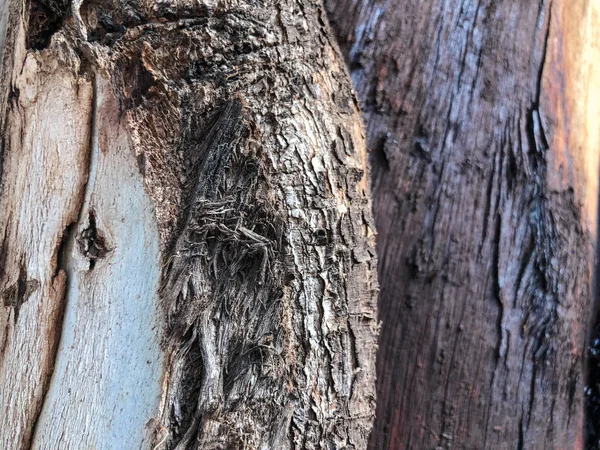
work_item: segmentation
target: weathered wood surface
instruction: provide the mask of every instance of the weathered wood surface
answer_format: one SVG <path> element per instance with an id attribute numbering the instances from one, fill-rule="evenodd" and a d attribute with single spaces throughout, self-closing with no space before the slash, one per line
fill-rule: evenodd
<path id="1" fill-rule="evenodd" d="M 471 449 L 582 449 L 585 342 L 590 318 L 598 188 L 600 93 L 599 24 L 597 1 L 515 1 L 393 0 L 325 0 L 327 9 L 346 56 L 365 116 L 373 166 L 374 213 L 378 230 L 379 277 L 381 282 L 380 317 L 383 321 L 378 358 L 378 415 L 369 447 L 376 449 L 466 448 Z"/>
<path id="2" fill-rule="evenodd" d="M 1 60 L 3 52 L 8 17 L 8 1 L 4 1 L 0 3 L 0 60 Z"/>
<path id="3" fill-rule="evenodd" d="M 89 448 L 149 448 L 152 428 L 146 426 L 160 402 L 163 382 L 163 353 L 160 348 L 162 315 L 158 313 L 158 290 L 161 278 L 158 231 L 152 206 L 144 190 L 143 182 L 110 86 L 99 76 L 94 82 L 88 175 L 78 219 L 65 233 L 62 266 L 65 271 L 67 284 L 60 342 L 54 362 L 52 377 L 35 429 L 32 448 L 38 449 Z"/>
<path id="4" fill-rule="evenodd" d="M 0 87 L 2 135 L 0 189 L 0 395 L 0 448 L 154 448 L 159 449 L 208 448 L 365 448 L 373 419 L 377 288 L 363 130 L 347 73 L 327 28 L 321 4 L 313 1 L 246 2 L 41 1 L 10 1 Z"/>
<path id="5" fill-rule="evenodd" d="M 64 230 L 77 219 L 87 177 L 88 163 L 89 122 L 92 93 L 90 83 L 73 75 L 71 70 L 59 67 L 59 59 L 42 64 L 34 55 L 27 55 L 22 41 L 14 45 L 21 68 L 13 71 L 12 100 L 7 112 L 6 127 L 3 134 L 1 215 L 0 220 L 0 294 L 2 298 L 0 309 L 0 364 L 0 403 L 4 411 L 0 418 L 0 445 L 4 448 L 24 448 L 28 443 L 48 385 L 60 336 L 67 278 L 59 263 L 60 250 Z M 55 111 L 60 104 L 60 115 Z M 67 136 L 64 130 L 72 130 Z"/>

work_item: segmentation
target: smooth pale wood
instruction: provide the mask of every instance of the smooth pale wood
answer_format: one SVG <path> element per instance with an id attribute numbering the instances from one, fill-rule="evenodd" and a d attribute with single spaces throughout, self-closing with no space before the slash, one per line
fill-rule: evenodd
<path id="1" fill-rule="evenodd" d="M 0 440 L 2 448 L 27 448 L 33 428 L 37 433 L 31 448 L 139 448 L 149 445 L 147 422 L 158 410 L 162 389 L 162 353 L 159 348 L 161 329 L 157 320 L 157 290 L 161 274 L 156 221 L 126 136 L 119 121 L 112 93 L 102 85 L 93 92 L 91 81 L 71 75 L 77 64 L 77 56 L 67 54 L 68 60 L 28 52 L 14 84 L 19 90 L 18 101 L 11 102 L 6 137 L 9 151 L 5 152 L 0 222 L 2 257 L 0 288 L 5 305 L 14 307 L 0 309 L 2 323 L 0 381 L 6 388 L 0 389 L 0 404 L 5 405 L 0 420 Z M 90 209 L 95 211 L 110 252 L 91 272 L 89 259 L 82 255 L 76 239 L 88 225 Z M 65 249 L 62 256 L 58 253 L 62 244 Z"/>
<path id="2" fill-rule="evenodd" d="M 156 220 L 123 125 L 119 119 L 117 106 L 109 85 L 100 77 L 95 81 L 94 100 L 95 105 L 89 176 L 79 219 L 69 236 L 65 255 L 67 276 L 66 306 L 61 337 L 52 378 L 37 425 L 32 449 L 92 448 L 108 450 L 118 448 L 136 449 L 148 448 L 151 436 L 148 421 L 158 413 L 162 392 L 163 354 L 160 348 L 161 332 L 157 293 L 161 275 L 161 267 Z M 78 240 L 85 229 L 90 227 L 90 213 L 95 216 L 97 232 L 102 234 L 107 254 L 93 263 L 81 250 Z"/>

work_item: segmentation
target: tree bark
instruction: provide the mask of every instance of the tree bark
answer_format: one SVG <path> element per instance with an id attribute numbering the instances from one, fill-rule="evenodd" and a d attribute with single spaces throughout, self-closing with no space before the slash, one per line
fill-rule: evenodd
<path id="1" fill-rule="evenodd" d="M 435 1 L 325 0 L 329 15 L 345 53 L 365 116 L 373 170 L 373 196 L 381 290 L 378 310 L 383 321 L 378 352 L 378 405 L 370 449 L 400 449 L 462 448 L 469 449 L 581 449 L 583 445 L 585 346 L 591 311 L 593 268 L 597 218 L 600 68 L 598 5 L 590 1 Z"/>
<path id="2" fill-rule="evenodd" d="M 3 47 L 0 86 L 2 145 L 0 152 L 0 341 L 0 447 L 8 449 L 123 448 L 184 449 L 366 448 L 375 406 L 376 277 L 365 146 L 362 125 L 347 73 L 328 29 L 321 3 L 311 0 L 254 1 L 32 0 L 4 2 L 0 31 Z"/>

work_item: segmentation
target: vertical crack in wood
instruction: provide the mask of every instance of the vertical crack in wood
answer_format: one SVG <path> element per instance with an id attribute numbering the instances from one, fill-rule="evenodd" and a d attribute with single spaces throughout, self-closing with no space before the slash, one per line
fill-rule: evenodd
<path id="1" fill-rule="evenodd" d="M 95 179 L 98 155 L 97 130 L 97 119 L 98 97 L 95 76 L 92 80 L 92 87 L 90 123 L 90 139 L 88 149 L 88 158 L 89 164 L 84 194 L 78 216 L 78 220 L 68 225 L 64 231 L 57 249 L 57 264 L 54 279 L 64 272 L 65 280 L 65 289 L 62 300 L 60 319 L 55 325 L 58 331 L 55 343 L 53 362 L 51 371 L 47 377 L 44 385 L 39 408 L 36 413 L 32 428 L 29 449 L 35 448 L 36 434 L 41 415 L 45 405 L 48 393 L 52 384 L 57 382 L 55 374 L 55 369 L 58 361 L 61 357 L 59 350 L 65 326 L 71 326 L 64 318 L 67 309 L 74 282 L 74 269 L 73 252 L 77 251 L 76 241 L 78 230 L 85 219 L 85 212 L 88 208 Z"/>

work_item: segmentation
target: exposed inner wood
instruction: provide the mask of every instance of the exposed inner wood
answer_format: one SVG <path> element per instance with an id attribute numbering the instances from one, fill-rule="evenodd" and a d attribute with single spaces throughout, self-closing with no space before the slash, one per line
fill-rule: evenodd
<path id="1" fill-rule="evenodd" d="M 2 299 L 0 310 L 0 382 L 5 388 L 0 391 L 0 401 L 4 409 L 0 419 L 0 446 L 4 448 L 26 448 L 29 444 L 33 427 L 47 389 L 61 331 L 66 275 L 58 263 L 58 253 L 65 229 L 76 220 L 81 205 L 88 169 L 89 119 L 91 112 L 92 88 L 88 81 L 72 74 L 76 60 L 63 61 L 59 58 L 48 60 L 24 52 L 18 42 L 15 51 L 20 54 L 20 65 L 11 84 L 12 93 L 7 114 L 3 153 L 2 194 L 0 198 L 0 295 Z M 61 114 L 56 114 L 56 105 L 60 105 Z M 72 130 L 66 137 L 63 130 Z"/>
<path id="2" fill-rule="evenodd" d="M 160 348 L 162 316 L 158 307 L 158 290 L 161 274 L 158 232 L 153 208 L 144 190 L 143 181 L 109 85 L 102 78 L 96 78 L 95 83 L 91 143 L 90 166 L 84 199 L 77 222 L 73 224 L 64 252 L 64 268 L 67 274 L 66 304 L 61 337 L 50 387 L 37 422 L 32 449 L 91 448 L 149 448 L 153 430 L 147 423 L 159 410 L 163 379 L 163 353 Z M 86 421 L 82 417 L 93 419 L 93 426 Z"/>

